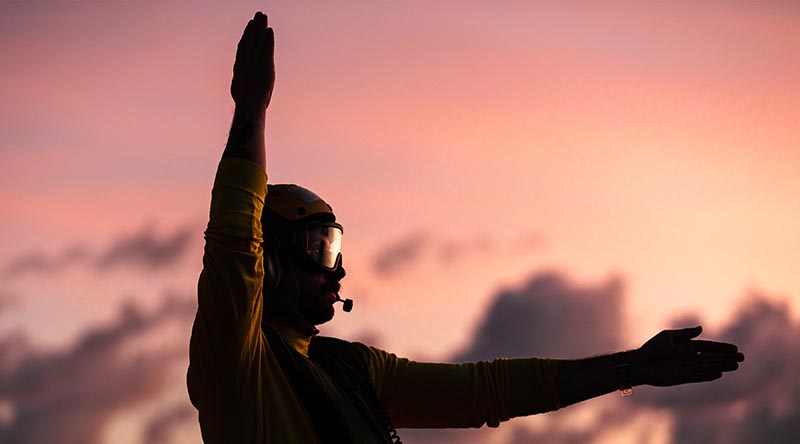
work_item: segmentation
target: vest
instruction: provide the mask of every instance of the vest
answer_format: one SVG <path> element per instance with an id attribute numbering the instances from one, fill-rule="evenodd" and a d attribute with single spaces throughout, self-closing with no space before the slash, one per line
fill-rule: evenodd
<path id="1" fill-rule="evenodd" d="M 264 332 L 280 366 L 301 401 L 321 443 L 400 443 L 399 438 L 377 396 L 369 372 L 369 367 L 363 354 L 350 342 L 328 337 L 315 337 L 311 339 L 308 359 L 291 347 L 271 328 L 264 326 Z"/>

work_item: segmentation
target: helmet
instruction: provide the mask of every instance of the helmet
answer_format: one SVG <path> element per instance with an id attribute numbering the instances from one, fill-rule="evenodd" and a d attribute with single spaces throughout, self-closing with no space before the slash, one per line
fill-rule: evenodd
<path id="1" fill-rule="evenodd" d="M 312 191 L 294 184 L 269 184 L 262 219 L 262 225 L 267 236 L 274 239 L 278 247 L 296 253 L 310 268 L 322 271 L 336 271 L 341 265 L 341 237 L 344 229 L 338 223 L 330 205 Z"/>
<path id="2" fill-rule="evenodd" d="M 293 224 L 298 223 L 303 220 L 313 218 L 327 220 L 335 223 L 335 216 L 331 207 L 320 197 L 308 189 L 292 184 L 269 184 L 267 188 L 267 194 L 265 202 L 265 210 L 269 211 Z"/>

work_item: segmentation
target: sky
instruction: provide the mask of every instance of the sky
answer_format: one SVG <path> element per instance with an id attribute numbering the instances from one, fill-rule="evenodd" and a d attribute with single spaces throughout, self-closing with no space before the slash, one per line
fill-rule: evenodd
<path id="1" fill-rule="evenodd" d="M 459 361 L 511 356 L 582 357 L 637 347 L 661 329 L 703 324 L 706 338 L 737 342 L 748 357 L 741 370 L 711 384 L 663 390 L 644 387 L 630 401 L 611 395 L 554 413 L 513 420 L 497 429 L 400 432 L 405 442 L 541 442 L 564 443 L 793 442 L 800 439 L 793 425 L 800 417 L 800 386 L 792 376 L 800 350 L 800 223 L 800 27 L 800 6 L 778 0 L 763 2 L 508 2 L 490 5 L 484 2 L 71 2 L 13 1 L 0 3 L 0 397 L 0 442 L 199 443 L 196 413 L 187 400 L 184 376 L 211 186 L 234 110 L 229 90 L 234 51 L 244 25 L 257 9 L 265 11 L 275 32 L 277 81 L 267 118 L 268 180 L 305 185 L 330 202 L 345 228 L 343 296 L 354 299 L 355 308 L 321 327 L 323 334 L 362 341 L 420 361 Z"/>

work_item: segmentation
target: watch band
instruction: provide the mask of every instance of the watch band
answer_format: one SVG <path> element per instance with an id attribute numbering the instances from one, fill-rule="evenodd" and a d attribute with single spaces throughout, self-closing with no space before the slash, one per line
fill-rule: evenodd
<path id="1" fill-rule="evenodd" d="M 629 363 L 622 363 L 614 366 L 612 371 L 615 378 L 622 397 L 628 397 L 633 395 L 633 387 L 631 381 L 631 367 Z"/>

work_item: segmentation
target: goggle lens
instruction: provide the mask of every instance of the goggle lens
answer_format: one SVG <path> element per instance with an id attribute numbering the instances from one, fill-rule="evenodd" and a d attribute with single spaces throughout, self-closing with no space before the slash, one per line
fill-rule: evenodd
<path id="1" fill-rule="evenodd" d="M 305 230 L 306 234 L 306 253 L 309 258 L 327 270 L 335 270 L 340 262 L 341 252 L 341 241 L 343 232 L 341 227 L 337 224 L 325 225 L 310 227 Z"/>

